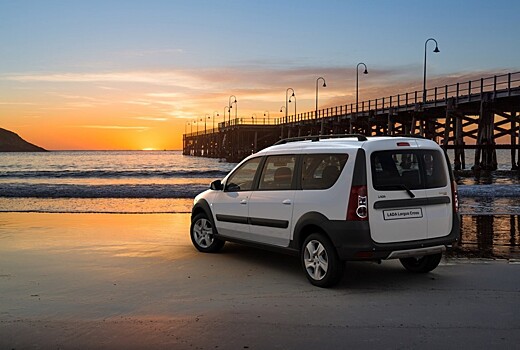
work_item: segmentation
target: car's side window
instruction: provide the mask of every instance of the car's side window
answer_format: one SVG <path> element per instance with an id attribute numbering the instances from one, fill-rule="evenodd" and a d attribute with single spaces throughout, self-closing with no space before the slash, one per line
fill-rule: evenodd
<path id="1" fill-rule="evenodd" d="M 339 177 L 348 159 L 348 154 L 309 154 L 303 156 L 302 178 L 301 176 L 302 189 L 308 190 L 326 189 L 332 187 Z"/>
<path id="2" fill-rule="evenodd" d="M 235 171 L 230 175 L 226 182 L 225 191 L 230 192 L 244 191 L 248 191 L 252 189 L 254 181 L 255 175 L 259 166 L 262 157 L 258 157 L 249 160 L 243 164 Z"/>
<path id="3" fill-rule="evenodd" d="M 293 180 L 293 176 L 295 172 L 296 156 L 294 155 L 278 155 L 267 157 L 266 161 L 262 170 L 259 186 L 259 190 L 288 190 L 292 188 Z"/>

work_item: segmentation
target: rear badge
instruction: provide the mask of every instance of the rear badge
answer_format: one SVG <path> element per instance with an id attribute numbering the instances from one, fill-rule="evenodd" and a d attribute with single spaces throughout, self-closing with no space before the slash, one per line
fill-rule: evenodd
<path id="1" fill-rule="evenodd" d="M 398 220 L 403 219 L 422 218 L 423 216 L 422 209 L 420 208 L 414 208 L 410 209 L 390 210 L 384 210 L 383 212 L 383 216 L 384 220 Z"/>

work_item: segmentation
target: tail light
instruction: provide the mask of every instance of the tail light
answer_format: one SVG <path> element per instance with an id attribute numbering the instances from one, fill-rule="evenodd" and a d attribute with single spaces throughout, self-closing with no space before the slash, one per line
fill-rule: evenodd
<path id="1" fill-rule="evenodd" d="M 451 182 L 451 186 L 453 205 L 453 209 L 455 213 L 458 213 L 459 211 L 459 200 L 458 196 L 457 185 L 455 181 L 454 180 Z"/>
<path id="2" fill-rule="evenodd" d="M 367 187 L 364 185 L 360 186 L 352 186 L 350 194 L 349 202 L 347 212 L 347 220 L 356 221 L 368 221 L 368 206 Z"/>

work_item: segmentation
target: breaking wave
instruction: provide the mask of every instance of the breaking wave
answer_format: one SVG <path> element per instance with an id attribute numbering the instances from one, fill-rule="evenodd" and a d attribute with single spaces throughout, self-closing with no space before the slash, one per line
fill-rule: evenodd
<path id="1" fill-rule="evenodd" d="M 207 189 L 208 185 L 192 184 L 188 185 L 152 184 L 85 185 L 61 184 L 0 184 L 0 197 L 15 198 L 15 197 L 28 198 L 193 198 L 199 193 Z"/>
<path id="2" fill-rule="evenodd" d="M 227 172 L 216 170 L 206 170 L 202 171 L 196 170 L 180 170 L 176 171 L 160 170 L 140 170 L 61 170 L 57 171 L 51 170 L 38 170 L 16 171 L 0 171 L 0 178 L 7 179 L 11 178 L 24 179 L 34 179 L 45 178 L 49 179 L 70 178 L 79 178 L 83 179 L 88 178 L 104 179 L 127 178 L 221 178 L 225 176 Z"/>

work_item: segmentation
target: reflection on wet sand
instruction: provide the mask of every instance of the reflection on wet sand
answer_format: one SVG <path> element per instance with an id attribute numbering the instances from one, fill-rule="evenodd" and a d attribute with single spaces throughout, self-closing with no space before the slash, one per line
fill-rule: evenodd
<path id="1" fill-rule="evenodd" d="M 0 213 L 0 252 L 25 252 L 37 250 L 78 254 L 84 252 L 90 255 L 96 252 L 121 257 L 145 257 L 160 256 L 170 260 L 171 247 L 181 245 L 187 249 L 182 254 L 193 250 L 188 233 L 190 222 L 190 214 L 127 214 L 116 215 L 112 214 Z M 493 258 L 520 259 L 520 215 L 462 215 L 461 228 L 461 242 L 449 255 L 451 256 Z M 180 252 L 176 252 L 175 260 L 179 258 Z"/>
<path id="2" fill-rule="evenodd" d="M 461 242 L 453 253 L 456 255 L 461 255 L 471 257 L 496 258 L 520 259 L 520 215 L 463 215 L 461 226 Z"/>

